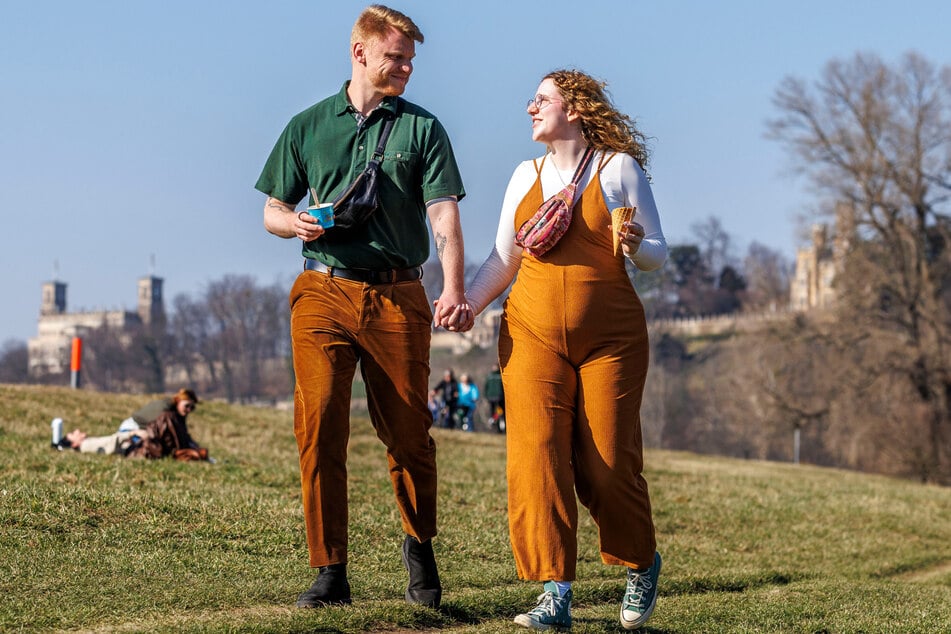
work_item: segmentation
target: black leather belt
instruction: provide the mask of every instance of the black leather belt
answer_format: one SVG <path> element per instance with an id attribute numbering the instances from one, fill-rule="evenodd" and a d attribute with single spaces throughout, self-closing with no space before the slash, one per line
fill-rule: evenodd
<path id="1" fill-rule="evenodd" d="M 376 270 L 330 267 L 314 259 L 304 258 L 304 269 L 323 273 L 331 276 L 373 285 L 380 284 L 391 284 L 399 282 L 412 281 L 421 279 L 423 272 L 420 266 L 403 269 Z"/>

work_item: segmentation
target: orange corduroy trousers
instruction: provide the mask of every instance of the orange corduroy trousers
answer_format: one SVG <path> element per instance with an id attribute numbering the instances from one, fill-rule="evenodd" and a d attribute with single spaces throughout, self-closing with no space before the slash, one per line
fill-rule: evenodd
<path id="1" fill-rule="evenodd" d="M 331 277 L 322 272 L 305 271 L 299 275 L 290 293 L 293 364 L 296 376 L 294 430 L 299 452 L 304 515 L 311 567 L 347 562 L 348 550 L 347 446 L 349 441 L 351 388 L 358 361 L 366 387 L 368 411 L 377 435 L 386 447 L 389 471 L 404 532 L 424 541 L 436 535 L 437 493 L 436 446 L 429 432 L 433 420 L 427 406 L 432 312 L 420 281 L 373 285 Z"/>

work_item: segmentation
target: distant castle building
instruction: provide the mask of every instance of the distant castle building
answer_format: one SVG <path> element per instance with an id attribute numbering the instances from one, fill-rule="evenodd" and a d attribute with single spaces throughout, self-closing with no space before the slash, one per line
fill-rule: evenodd
<path id="1" fill-rule="evenodd" d="M 163 280 L 152 275 L 138 280 L 137 312 L 122 310 L 105 310 L 68 313 L 66 299 L 67 285 L 60 281 L 51 281 L 43 284 L 37 336 L 28 340 L 28 367 L 31 375 L 46 373 L 58 374 L 69 370 L 69 360 L 73 337 L 81 337 L 90 331 L 106 326 L 121 336 L 127 337 L 143 328 L 154 332 L 163 330 L 166 320 L 162 288 Z"/>
<path id="2" fill-rule="evenodd" d="M 795 272 L 790 284 L 790 306 L 795 311 L 807 311 L 811 309 L 830 307 L 837 297 L 834 284 L 837 273 L 842 270 L 845 258 L 852 236 L 854 224 L 854 212 L 852 206 L 847 203 L 838 203 L 836 207 L 835 222 L 835 236 L 829 237 L 827 224 L 817 224 L 812 227 L 812 244 L 797 249 Z"/>

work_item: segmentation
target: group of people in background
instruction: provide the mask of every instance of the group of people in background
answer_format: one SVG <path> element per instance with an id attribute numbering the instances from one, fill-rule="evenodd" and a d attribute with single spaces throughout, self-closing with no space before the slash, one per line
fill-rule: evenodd
<path id="1" fill-rule="evenodd" d="M 478 407 L 483 398 L 488 404 L 488 416 L 486 421 L 488 430 L 504 434 L 505 426 L 499 424 L 504 414 L 504 394 L 499 366 L 495 364 L 487 375 L 482 392 L 468 373 L 461 374 L 457 380 L 453 369 L 446 369 L 441 380 L 429 392 L 428 405 L 435 426 L 448 429 L 458 429 L 469 432 L 477 431 L 478 423 Z"/>

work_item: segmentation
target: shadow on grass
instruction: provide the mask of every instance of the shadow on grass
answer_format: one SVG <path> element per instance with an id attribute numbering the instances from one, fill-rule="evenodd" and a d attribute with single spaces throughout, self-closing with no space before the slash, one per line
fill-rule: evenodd
<path id="1" fill-rule="evenodd" d="M 784 586 L 807 577 L 805 575 L 795 576 L 774 571 L 769 571 L 762 574 L 752 575 L 744 577 L 728 576 L 709 576 L 673 579 L 662 576 L 659 587 L 660 596 L 675 596 L 714 593 L 739 593 L 763 587 Z M 624 591 L 624 583 L 610 584 L 602 584 L 595 585 L 576 584 L 575 600 L 580 604 L 598 604 L 620 602 Z"/>
<path id="2" fill-rule="evenodd" d="M 710 576 L 672 580 L 662 580 L 660 587 L 661 594 L 670 596 L 711 593 L 738 593 L 753 589 L 772 586 L 785 586 L 795 581 L 803 579 L 808 575 L 793 576 L 789 574 L 772 571 L 768 571 L 763 573 L 740 578 L 733 576 Z"/>
<path id="3" fill-rule="evenodd" d="M 594 618 L 573 616 L 573 626 L 584 631 L 613 632 L 621 632 L 620 626 L 617 616 L 613 617 Z M 640 634 L 683 634 L 683 630 L 676 630 L 651 627 L 649 623 L 636 630 Z"/>
<path id="4" fill-rule="evenodd" d="M 473 625 L 501 618 L 507 618 L 524 610 L 520 602 L 513 600 L 494 601 L 473 603 L 467 602 L 444 602 L 438 611 L 448 623 L 459 625 Z"/>

